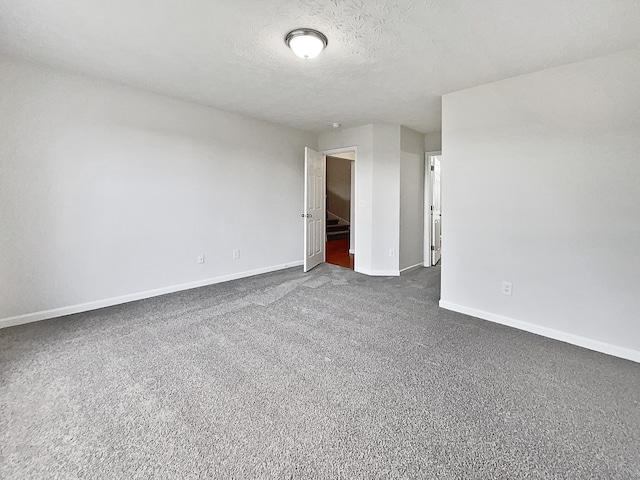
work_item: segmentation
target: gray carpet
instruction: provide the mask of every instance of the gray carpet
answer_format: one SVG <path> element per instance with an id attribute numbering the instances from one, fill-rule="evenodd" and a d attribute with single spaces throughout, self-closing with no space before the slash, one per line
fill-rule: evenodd
<path id="1" fill-rule="evenodd" d="M 334 478 L 357 479 L 388 478 L 640 478 L 640 365 L 437 308 L 440 269 L 420 269 L 399 278 L 371 278 L 331 265 L 322 265 L 307 275 L 298 268 L 47 321 L 0 330 L 0 477 L 4 479 L 77 478 Z"/>

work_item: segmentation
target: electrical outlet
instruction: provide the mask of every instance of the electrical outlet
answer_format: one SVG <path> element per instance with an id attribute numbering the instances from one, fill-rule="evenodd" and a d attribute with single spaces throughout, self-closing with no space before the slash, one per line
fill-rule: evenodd
<path id="1" fill-rule="evenodd" d="M 512 290 L 513 284 L 510 282 L 503 281 L 502 284 L 501 293 L 504 295 L 511 296 L 512 294 Z"/>
<path id="2" fill-rule="evenodd" d="M 391 257 L 395 257 L 395 249 L 390 249 L 389 252 L 389 256 Z"/>
<path id="3" fill-rule="evenodd" d="M 232 258 L 235 259 L 239 259 L 240 255 L 240 250 L 238 249 L 234 250 L 233 250 L 232 254 Z"/>
<path id="4" fill-rule="evenodd" d="M 204 264 L 205 260 L 205 255 L 203 254 L 199 254 L 198 257 L 198 264 Z"/>

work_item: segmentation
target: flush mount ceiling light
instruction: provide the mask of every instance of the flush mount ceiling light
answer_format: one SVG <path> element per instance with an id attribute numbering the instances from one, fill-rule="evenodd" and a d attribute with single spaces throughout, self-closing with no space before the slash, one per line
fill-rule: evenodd
<path id="1" fill-rule="evenodd" d="M 312 29 L 303 28 L 290 31 L 285 38 L 285 42 L 298 57 L 305 59 L 311 59 L 317 57 L 327 45 L 328 41 L 326 36 L 320 32 Z"/>

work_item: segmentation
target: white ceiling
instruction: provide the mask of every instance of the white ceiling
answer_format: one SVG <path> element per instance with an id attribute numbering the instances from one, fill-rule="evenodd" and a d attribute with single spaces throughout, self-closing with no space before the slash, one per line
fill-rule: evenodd
<path id="1" fill-rule="evenodd" d="M 631 0 L 295 0 L 0 0 L 0 51 L 223 109 L 304 129 L 318 131 L 331 129 L 333 121 L 347 127 L 375 122 L 399 123 L 423 132 L 439 131 L 442 94 L 521 74 L 640 46 L 640 0 Z M 300 26 L 321 30 L 329 39 L 328 49 L 314 61 L 299 60 L 284 44 L 285 33 Z"/>

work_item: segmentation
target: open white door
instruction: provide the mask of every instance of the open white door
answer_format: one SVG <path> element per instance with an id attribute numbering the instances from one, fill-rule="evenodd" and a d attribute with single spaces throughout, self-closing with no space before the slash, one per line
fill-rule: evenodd
<path id="1" fill-rule="evenodd" d="M 431 227 L 432 237 L 431 241 L 432 249 L 432 265 L 436 265 L 440 261 L 441 255 L 441 175 L 440 156 L 431 156 L 431 163 L 432 207 L 432 229 Z"/>
<path id="2" fill-rule="evenodd" d="M 326 163 L 326 156 L 306 147 L 305 152 L 305 170 L 304 211 L 302 215 L 305 219 L 304 228 L 304 273 L 325 261 L 325 229 L 326 207 L 325 203 Z"/>

